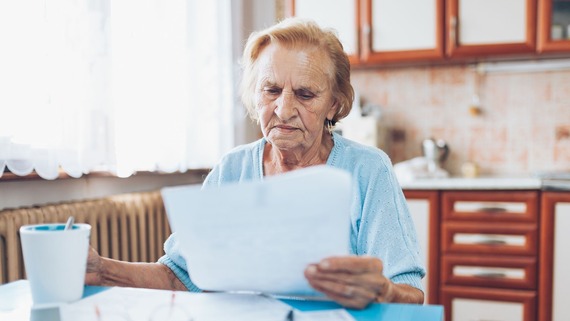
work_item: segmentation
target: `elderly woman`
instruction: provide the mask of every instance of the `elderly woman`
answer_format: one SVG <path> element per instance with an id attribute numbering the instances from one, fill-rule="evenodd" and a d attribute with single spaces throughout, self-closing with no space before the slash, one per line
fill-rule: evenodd
<path id="1" fill-rule="evenodd" d="M 260 123 L 263 138 L 250 144 L 238 147 L 228 153 L 207 177 L 204 184 L 215 185 L 238 181 L 261 180 L 265 177 L 319 164 L 326 164 L 352 173 L 355 187 L 351 207 L 351 232 L 350 247 L 353 255 L 344 257 L 329 257 L 306 268 L 305 276 L 312 287 L 345 307 L 362 308 L 373 302 L 422 303 L 424 297 L 421 287 L 421 279 L 425 273 L 420 258 L 413 225 L 401 190 L 394 176 L 388 157 L 380 150 L 350 141 L 332 131 L 334 124 L 349 114 L 354 96 L 350 80 L 350 64 L 341 44 L 333 32 L 322 29 L 314 23 L 293 18 L 250 36 L 243 55 L 244 72 L 242 87 L 242 99 L 251 117 Z M 192 282 L 187 271 L 186 263 L 179 250 L 175 233 L 165 243 L 165 255 L 156 263 L 128 263 L 101 258 L 92 250 L 89 258 L 87 284 L 118 285 L 200 291 Z"/>

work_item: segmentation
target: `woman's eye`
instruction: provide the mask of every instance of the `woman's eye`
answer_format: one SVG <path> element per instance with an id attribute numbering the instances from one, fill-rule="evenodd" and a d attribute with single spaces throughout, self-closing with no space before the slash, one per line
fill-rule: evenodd
<path id="1" fill-rule="evenodd" d="M 267 88 L 263 90 L 268 94 L 273 95 L 279 94 L 281 91 L 280 89 L 276 88 Z"/>
<path id="2" fill-rule="evenodd" d="M 297 92 L 297 96 L 303 100 L 308 100 L 313 98 L 315 96 L 312 93 L 304 91 L 299 91 L 301 92 Z"/>

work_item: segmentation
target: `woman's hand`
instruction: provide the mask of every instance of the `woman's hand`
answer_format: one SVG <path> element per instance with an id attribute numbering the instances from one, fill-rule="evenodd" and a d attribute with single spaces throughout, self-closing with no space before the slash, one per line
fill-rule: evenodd
<path id="1" fill-rule="evenodd" d="M 85 284 L 89 285 L 110 286 L 120 286 L 184 291 L 188 289 L 167 266 L 160 263 L 134 263 L 102 257 L 99 254 L 94 248 L 90 247 L 87 260 Z"/>
<path id="2" fill-rule="evenodd" d="M 311 265 L 305 270 L 305 275 L 311 286 L 345 307 L 361 309 L 373 302 L 423 303 L 424 295 L 422 291 L 406 284 L 395 284 L 383 275 L 383 262 L 377 258 L 365 256 L 328 257 L 317 264 Z"/>
<path id="3" fill-rule="evenodd" d="M 85 284 L 90 285 L 102 285 L 102 259 L 98 252 L 92 247 L 90 247 L 88 254 L 86 271 Z"/>
<path id="4" fill-rule="evenodd" d="M 383 266 L 382 261 L 376 258 L 363 256 L 349 256 L 345 257 L 333 257 L 325 259 L 317 264 L 311 265 L 305 270 L 305 275 L 311 286 L 345 307 L 361 309 L 373 302 L 392 302 L 394 295 L 394 285 L 390 280 L 383 276 Z"/>

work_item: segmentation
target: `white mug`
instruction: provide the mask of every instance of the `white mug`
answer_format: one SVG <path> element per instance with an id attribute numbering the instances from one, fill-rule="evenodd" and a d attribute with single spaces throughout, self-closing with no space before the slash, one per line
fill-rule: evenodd
<path id="1" fill-rule="evenodd" d="M 65 224 L 39 224 L 37 225 L 25 225 L 20 228 L 20 234 L 26 274 L 30 284 L 34 305 L 64 303 L 79 300 L 83 295 L 87 259 L 91 226 L 87 224 L 74 224 L 71 229 L 65 230 Z"/>

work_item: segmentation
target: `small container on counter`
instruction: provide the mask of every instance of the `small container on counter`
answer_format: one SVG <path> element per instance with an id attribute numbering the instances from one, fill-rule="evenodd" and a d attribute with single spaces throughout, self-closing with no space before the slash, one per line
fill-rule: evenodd
<path id="1" fill-rule="evenodd" d="M 564 30 L 562 25 L 558 24 L 553 24 L 551 27 L 551 40 L 559 40 L 563 39 Z"/>
<path id="2" fill-rule="evenodd" d="M 466 162 L 462 164 L 461 169 L 462 176 L 466 178 L 475 178 L 479 176 L 479 168 L 477 164 L 473 162 Z"/>

